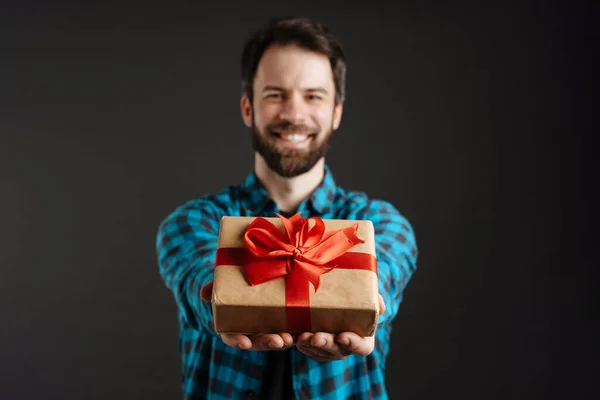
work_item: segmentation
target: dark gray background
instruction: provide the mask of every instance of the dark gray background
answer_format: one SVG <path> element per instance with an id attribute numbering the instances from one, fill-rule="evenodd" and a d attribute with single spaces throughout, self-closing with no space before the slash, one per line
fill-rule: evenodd
<path id="1" fill-rule="evenodd" d="M 348 94 L 343 121 L 328 161 L 340 185 L 392 201 L 414 225 L 420 249 L 419 268 L 409 286 L 394 329 L 387 379 L 391 399 L 544 399 L 562 396 L 593 397 L 592 330 L 598 327 L 584 290 L 590 285 L 592 261 L 585 251 L 593 195 L 592 147 L 586 117 L 591 116 L 588 52 L 590 14 L 576 6 L 534 2 L 449 5 L 444 2 L 404 2 L 399 6 L 370 1 L 368 6 L 310 1 L 294 8 L 271 2 L 239 2 L 216 5 L 123 5 L 5 5 L 0 13 L 0 248 L 0 399 L 171 399 L 180 397 L 175 304 L 158 275 L 154 244 L 157 225 L 177 204 L 241 181 L 252 168 L 249 135 L 239 116 L 239 58 L 245 37 L 271 15 L 302 15 L 316 18 L 331 27 L 344 42 L 348 64 Z"/>

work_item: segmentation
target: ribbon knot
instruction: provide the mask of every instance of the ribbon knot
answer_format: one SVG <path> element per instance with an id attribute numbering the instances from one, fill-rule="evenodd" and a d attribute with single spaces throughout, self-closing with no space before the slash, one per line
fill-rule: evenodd
<path id="1" fill-rule="evenodd" d="M 277 215 L 284 224 L 285 233 L 264 218 L 256 218 L 247 229 L 244 238 L 247 247 L 259 260 L 244 264 L 244 272 L 250 284 L 254 286 L 288 274 L 297 275 L 312 283 L 316 292 L 319 288 L 321 275 L 330 271 L 337 266 L 328 264 L 359 243 L 365 242 L 357 236 L 358 224 L 347 228 L 325 232 L 325 225 L 322 219 L 316 217 L 307 219 L 300 218 L 300 212 L 288 219 L 278 214 Z M 310 226 L 310 220 L 314 220 L 314 226 Z"/>
<path id="2" fill-rule="evenodd" d="M 292 259 L 299 259 L 303 254 L 303 253 L 302 249 L 300 249 L 296 247 L 297 248 L 294 248 L 292 255 Z"/>

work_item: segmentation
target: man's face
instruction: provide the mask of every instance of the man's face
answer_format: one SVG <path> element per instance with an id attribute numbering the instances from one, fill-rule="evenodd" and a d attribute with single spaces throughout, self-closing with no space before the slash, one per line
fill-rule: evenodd
<path id="1" fill-rule="evenodd" d="M 293 177 L 309 171 L 326 153 L 332 132 L 338 128 L 341 118 L 342 104 L 335 105 L 335 86 L 329 59 L 325 55 L 305 50 L 293 45 L 286 46 L 272 46 L 266 50 L 259 63 L 253 86 L 253 100 L 252 105 L 245 96 L 242 100 L 242 113 L 245 123 L 253 130 L 253 149 L 263 157 L 270 168 L 283 177 Z"/>

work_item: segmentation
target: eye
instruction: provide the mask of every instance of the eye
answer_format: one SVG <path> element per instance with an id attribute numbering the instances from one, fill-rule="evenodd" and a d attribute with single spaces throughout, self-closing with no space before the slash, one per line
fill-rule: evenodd
<path id="1" fill-rule="evenodd" d="M 282 97 L 281 93 L 270 93 L 266 95 L 266 98 L 271 99 L 278 99 L 282 98 Z"/>
<path id="2" fill-rule="evenodd" d="M 310 94 L 308 95 L 307 96 L 308 100 L 313 101 L 317 100 L 321 100 L 322 98 L 321 96 L 314 94 Z"/>

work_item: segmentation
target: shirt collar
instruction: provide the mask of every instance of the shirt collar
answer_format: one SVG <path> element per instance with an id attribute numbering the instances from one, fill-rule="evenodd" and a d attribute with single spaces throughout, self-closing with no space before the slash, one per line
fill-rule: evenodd
<path id="1" fill-rule="evenodd" d="M 276 209 L 274 202 L 270 199 L 267 191 L 258 178 L 254 171 L 247 176 L 244 182 L 240 187 L 242 194 L 240 201 L 242 206 L 254 215 L 258 215 L 265 211 L 269 212 L 268 208 Z M 319 214 L 324 214 L 331 210 L 337 187 L 334 178 L 329 168 L 326 164 L 324 167 L 324 177 L 320 184 L 311 194 L 307 199 L 300 204 L 298 211 L 303 211 L 308 204 Z"/>

